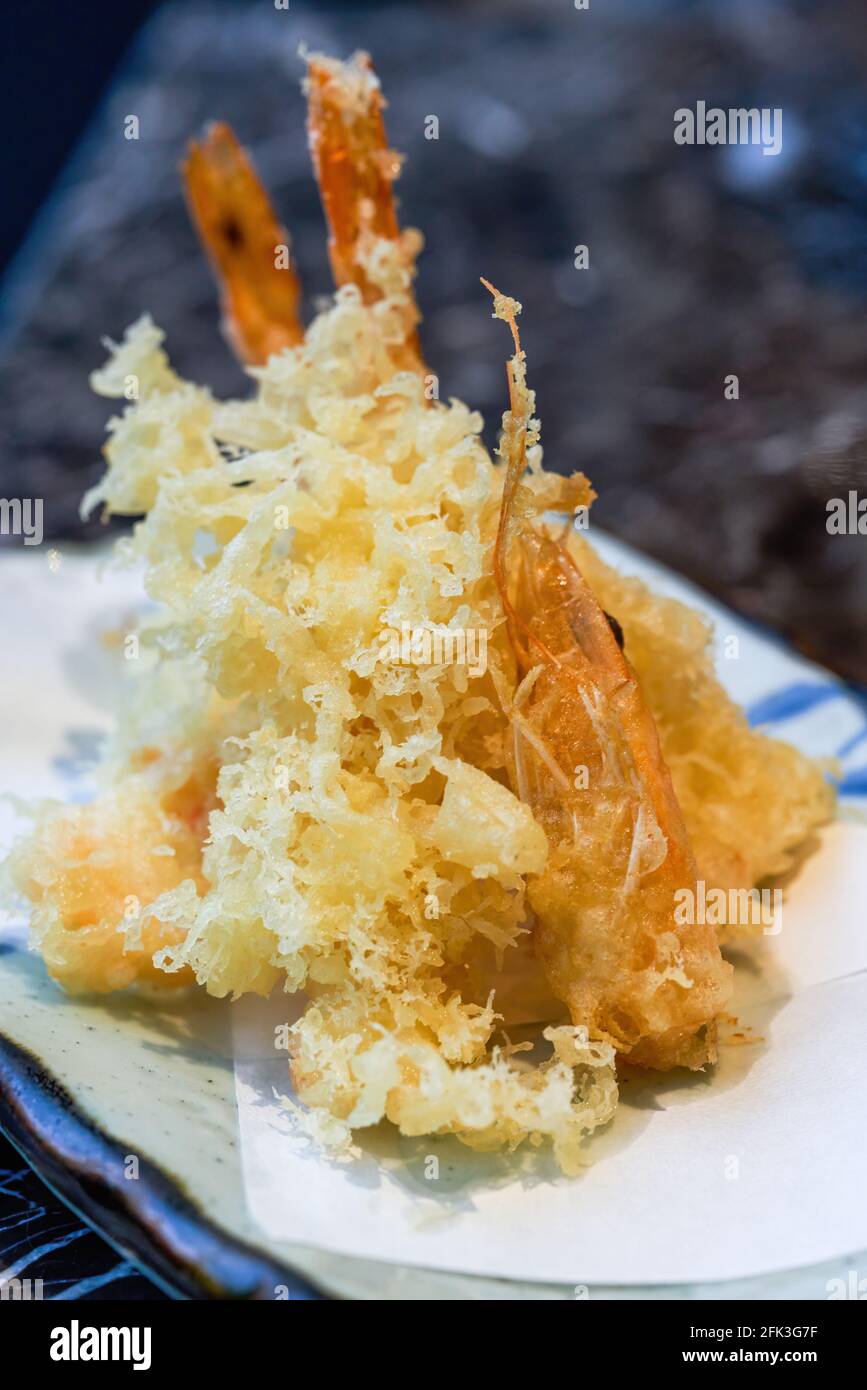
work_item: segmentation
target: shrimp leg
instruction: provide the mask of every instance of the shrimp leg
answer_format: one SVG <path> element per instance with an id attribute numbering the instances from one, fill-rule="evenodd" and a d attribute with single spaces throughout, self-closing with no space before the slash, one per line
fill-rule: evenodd
<path id="1" fill-rule="evenodd" d="M 302 343 L 305 332 L 298 313 L 301 295 L 299 279 L 289 257 L 289 236 L 280 224 L 248 156 L 227 124 L 213 124 L 200 142 L 192 142 L 182 171 L 191 215 L 210 258 L 222 290 L 224 329 L 236 354 L 244 363 L 263 364 L 274 352 Z"/>
<path id="2" fill-rule="evenodd" d="M 521 306 L 487 286 L 494 296 L 495 315 L 510 324 L 516 349 L 508 367 L 510 408 L 504 416 L 500 455 L 506 468 L 493 574 L 502 598 L 520 681 L 513 704 L 512 775 L 518 794 L 530 804 L 549 841 L 549 864 L 528 890 L 536 918 L 536 947 L 553 992 L 568 1005 L 573 1021 L 616 1047 L 631 1063 L 663 1069 L 682 1064 L 696 1069 L 715 1058 L 715 1020 L 730 996 L 732 968 L 722 960 L 713 926 L 689 921 L 689 893 L 695 904 L 696 865 L 652 717 L 608 618 L 599 605 L 565 545 L 531 524 L 520 486 L 528 450 L 537 433 L 515 318 Z"/>

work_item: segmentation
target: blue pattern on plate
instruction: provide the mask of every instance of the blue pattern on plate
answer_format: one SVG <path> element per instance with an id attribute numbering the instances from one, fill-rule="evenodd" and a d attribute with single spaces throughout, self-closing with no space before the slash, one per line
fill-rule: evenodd
<path id="1" fill-rule="evenodd" d="M 769 695 L 754 703 L 747 711 L 748 720 L 752 726 L 781 722 L 802 714 L 844 693 L 841 687 L 828 683 L 797 682 Z"/>
<path id="2" fill-rule="evenodd" d="M 833 755 L 842 760 L 848 757 L 867 737 L 867 693 L 854 691 L 837 682 L 795 682 L 756 701 L 747 710 L 747 717 L 752 726 L 768 726 L 782 723 L 805 714 L 833 700 L 845 700 L 851 712 L 855 710 L 862 721 L 862 727 L 853 734 L 849 734 Z M 841 796 L 867 796 L 867 763 L 846 771 L 841 777 L 833 779 Z"/>

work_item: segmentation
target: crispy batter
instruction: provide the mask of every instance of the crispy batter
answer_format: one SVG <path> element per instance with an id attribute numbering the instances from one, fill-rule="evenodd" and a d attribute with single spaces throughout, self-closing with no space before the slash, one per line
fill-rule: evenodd
<path id="1" fill-rule="evenodd" d="M 606 564 L 591 545 L 574 534 L 569 545 L 583 575 L 605 610 L 616 615 L 626 634 L 625 652 L 636 671 L 659 733 L 663 756 L 671 775 L 700 874 L 708 888 L 748 889 L 769 877 L 790 871 L 807 844 L 811 831 L 834 816 L 835 792 L 822 763 L 802 756 L 793 746 L 750 727 L 744 712 L 723 690 L 715 670 L 711 625 L 703 615 L 673 599 L 651 593 L 643 582 Z M 725 936 L 750 930 L 746 923 L 727 925 Z"/>
<path id="2" fill-rule="evenodd" d="M 227 123 L 214 123 L 200 142 L 191 141 L 183 173 L 190 211 L 221 287 L 225 331 L 240 360 L 251 365 L 263 364 L 272 353 L 303 342 L 304 328 L 299 316 L 301 288 L 294 266 L 289 259 L 289 233 L 281 226 L 249 158 Z"/>
<path id="3" fill-rule="evenodd" d="M 170 976 L 153 964 L 154 953 L 182 941 L 183 929 L 147 914 L 147 906 L 188 878 L 201 887 L 201 828 L 175 810 L 168 810 L 144 779 L 132 777 L 90 806 L 56 808 L 46 814 L 26 855 L 12 854 L 11 871 L 33 905 L 31 931 L 51 975 L 70 991 L 119 991 L 134 982 L 168 989 L 193 982 L 189 968 Z"/>

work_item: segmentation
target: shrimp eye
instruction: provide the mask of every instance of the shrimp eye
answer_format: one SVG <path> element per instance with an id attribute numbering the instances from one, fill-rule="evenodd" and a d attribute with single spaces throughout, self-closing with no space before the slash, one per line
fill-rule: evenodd
<path id="1" fill-rule="evenodd" d="M 222 230 L 225 240 L 230 247 L 237 249 L 243 242 L 243 234 L 237 221 L 233 219 L 229 219 L 224 222 Z"/>
<path id="2" fill-rule="evenodd" d="M 616 618 L 603 609 L 604 615 L 607 620 L 621 653 L 624 649 L 624 635 L 622 627 Z"/>

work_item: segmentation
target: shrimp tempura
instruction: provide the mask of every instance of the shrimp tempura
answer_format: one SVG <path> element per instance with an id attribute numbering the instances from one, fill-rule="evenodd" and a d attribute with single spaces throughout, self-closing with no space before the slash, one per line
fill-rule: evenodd
<path id="1" fill-rule="evenodd" d="M 422 241 L 416 231 L 400 231 L 392 185 L 400 174 L 401 158 L 388 147 L 382 113 L 385 103 L 369 55 L 360 51 L 346 64 L 319 54 L 309 56 L 305 87 L 308 98 L 308 134 L 310 149 L 329 232 L 328 253 L 336 285 L 357 284 L 365 303 L 374 303 L 383 297 L 383 288 L 371 275 L 369 256 L 371 245 L 380 238 L 400 247 L 407 270 L 404 299 L 407 311 L 402 343 L 396 356 L 399 366 L 409 370 L 421 369 L 422 362 L 416 329 L 420 316 L 411 291 L 412 266 Z"/>
<path id="2" fill-rule="evenodd" d="M 516 349 L 509 365 L 510 410 L 504 415 L 500 454 L 507 469 L 494 564 L 521 680 L 512 705 L 512 772 L 515 788 L 547 833 L 550 853 L 545 870 L 528 888 L 530 902 L 537 916 L 536 944 L 553 992 L 568 1005 L 574 1025 L 588 1026 L 591 1036 L 608 1042 L 636 1064 L 664 1069 L 681 1064 L 695 1069 L 715 1059 L 715 1018 L 729 998 L 731 967 L 722 960 L 713 927 L 675 922 L 676 890 L 696 886 L 695 862 L 652 718 L 608 615 L 603 612 L 565 546 L 530 523 L 520 485 L 529 447 L 539 437 L 514 317 L 521 306 L 489 287 L 494 296 L 495 314 L 511 325 Z"/>
<path id="3" fill-rule="evenodd" d="M 228 124 L 214 123 L 200 142 L 191 142 L 183 173 L 190 210 L 221 286 L 224 317 L 224 330 L 240 360 L 251 365 L 263 364 L 274 352 L 303 342 L 304 328 L 299 316 L 300 284 L 289 254 L 289 235 L 280 223 L 247 155 Z"/>

